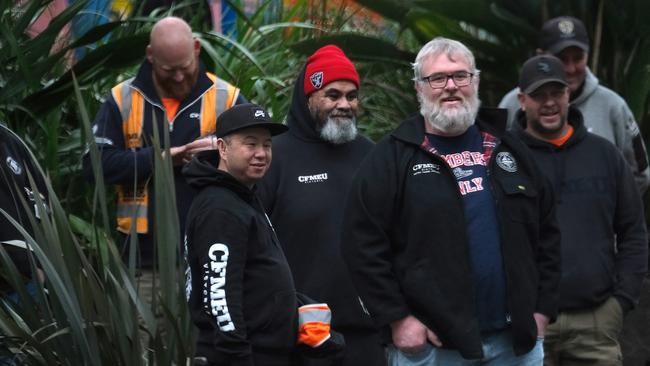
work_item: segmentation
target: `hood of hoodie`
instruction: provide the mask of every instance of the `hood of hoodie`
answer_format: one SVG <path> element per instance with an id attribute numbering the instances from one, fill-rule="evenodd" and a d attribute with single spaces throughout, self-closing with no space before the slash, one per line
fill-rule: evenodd
<path id="1" fill-rule="evenodd" d="M 579 105 L 591 96 L 597 89 L 599 85 L 599 81 L 597 77 L 591 72 L 589 68 L 586 68 L 586 75 L 584 83 L 582 87 L 582 91 L 580 93 L 576 98 L 571 101 L 571 104 L 575 105 Z"/>
<path id="2" fill-rule="evenodd" d="M 555 150 L 568 148 L 584 138 L 588 132 L 584 125 L 583 117 L 581 113 L 577 108 L 570 106 L 568 112 L 568 122 L 574 129 L 572 136 L 561 146 L 559 147 L 548 142 L 534 137 L 526 132 L 527 122 L 525 112 L 520 109 L 517 111 L 516 118 L 516 122 L 513 126 L 513 132 L 525 142 L 530 148 L 549 148 Z"/>
<path id="3" fill-rule="evenodd" d="M 293 135 L 300 140 L 311 142 L 326 142 L 321 139 L 319 134 L 316 129 L 316 124 L 312 117 L 308 107 L 307 100 L 304 89 L 304 78 L 306 69 L 305 65 L 298 76 L 294 86 L 291 105 L 287 119 L 287 125 L 289 129 L 288 133 Z"/>
<path id="4" fill-rule="evenodd" d="M 253 202 L 254 198 L 254 189 L 250 189 L 238 181 L 230 174 L 217 168 L 219 163 L 219 155 L 217 150 L 200 151 L 188 164 L 183 167 L 182 172 L 188 184 L 198 190 L 200 190 L 208 186 L 219 186 L 231 190 L 247 202 Z"/>
<path id="5" fill-rule="evenodd" d="M 513 126 L 513 133 L 521 139 L 533 152 L 533 154 L 541 152 L 551 155 L 553 160 L 552 168 L 554 171 L 553 178 L 549 180 L 555 194 L 555 201 L 559 204 L 563 202 L 563 188 L 567 174 L 565 158 L 562 157 L 569 149 L 587 137 L 588 132 L 584 125 L 582 114 L 577 108 L 570 106 L 568 116 L 568 123 L 574 128 L 574 132 L 566 142 L 559 147 L 549 142 L 534 137 L 525 131 L 527 124 L 525 113 L 520 109 L 517 113 L 516 118 L 516 122 Z"/>

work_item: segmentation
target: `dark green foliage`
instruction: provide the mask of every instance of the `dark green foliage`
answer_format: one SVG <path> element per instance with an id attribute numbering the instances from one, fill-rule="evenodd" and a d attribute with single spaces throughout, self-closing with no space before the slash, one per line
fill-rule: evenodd
<path id="1" fill-rule="evenodd" d="M 81 156 L 88 147 L 92 161 L 98 161 L 98 153 L 90 132 L 91 121 L 113 84 L 131 76 L 143 58 L 151 25 L 164 14 L 180 15 L 190 22 L 202 46 L 201 59 L 210 71 L 237 85 L 249 100 L 265 106 L 277 121 L 283 121 L 288 113 L 294 83 L 308 55 L 324 44 L 333 43 L 343 48 L 356 65 L 362 80 L 359 128 L 376 141 L 390 131 L 405 117 L 417 111 L 411 64 L 419 47 L 437 35 L 461 40 L 475 52 L 481 73 L 481 98 L 485 105 L 496 105 L 503 94 L 516 84 L 520 64 L 536 51 L 537 31 L 545 19 L 566 13 L 583 19 L 593 39 L 591 66 L 604 84 L 624 95 L 643 128 L 650 117 L 650 23 L 645 19 L 650 12 L 650 2 L 643 0 L 578 0 L 566 1 L 528 0 L 362 0 L 356 2 L 386 17 L 382 25 L 356 21 L 350 8 L 310 7 L 308 0 L 298 1 L 291 8 L 283 8 L 280 2 L 268 2 L 250 16 L 239 10 L 236 38 L 211 32 L 203 0 L 180 1 L 172 7 L 91 28 L 71 42 L 54 47 L 61 30 L 87 3 L 79 0 L 54 19 L 40 35 L 31 39 L 24 33 L 32 20 L 46 5 L 48 0 L 29 0 L 19 9 L 14 1 L 0 0 L 0 120 L 23 136 L 50 177 L 53 217 L 38 224 L 34 238 L 26 238 L 46 273 L 48 297 L 39 292 L 38 302 L 31 301 L 23 294 L 24 306 L 0 305 L 0 331 L 6 333 L 12 352 L 22 354 L 30 365 L 108 365 L 183 364 L 192 351 L 192 334 L 184 301 L 183 276 L 179 263 L 178 228 L 173 200 L 165 199 L 156 202 L 158 258 L 162 268 L 159 285 L 163 318 L 162 325 L 157 322 L 149 305 L 141 300 L 134 285 L 134 269 L 124 264 L 113 239 L 113 201 L 110 189 L 98 178 L 93 186 L 80 177 Z M 169 198 L 174 190 L 170 163 L 156 154 L 154 185 Z M 4 252 L 0 249 L 0 268 L 18 278 Z M 85 57 L 72 65 L 69 61 L 70 51 L 86 49 Z M 169 141 L 157 141 L 156 148 L 159 153 L 169 148 Z M 140 344 L 141 333 L 148 333 L 149 344 Z M 102 176 L 99 164 L 95 164 L 94 177 Z"/>

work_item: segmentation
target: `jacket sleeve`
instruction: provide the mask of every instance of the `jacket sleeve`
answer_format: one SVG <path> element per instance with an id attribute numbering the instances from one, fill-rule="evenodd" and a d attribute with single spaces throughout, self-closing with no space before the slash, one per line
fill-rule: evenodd
<path id="1" fill-rule="evenodd" d="M 548 180 L 542 176 L 540 171 L 539 175 L 543 182 L 539 195 L 540 203 L 540 222 L 539 239 L 536 257 L 537 268 L 539 277 L 536 310 L 536 312 L 541 313 L 549 317 L 551 321 L 555 320 L 557 316 L 559 299 L 559 286 L 561 275 L 561 233 L 556 219 L 555 210 L 555 202 L 554 193 Z"/>
<path id="2" fill-rule="evenodd" d="M 629 168 L 617 153 L 618 160 L 616 209 L 614 215 L 614 232 L 616 236 L 616 281 L 614 296 L 619 300 L 624 311 L 630 310 L 638 301 L 644 276 L 647 270 L 648 260 L 648 253 L 647 236 L 642 201 Z"/>
<path id="3" fill-rule="evenodd" d="M 648 163 L 648 158 L 646 148 L 637 123 L 632 113 L 624 100 L 620 99 L 620 105 L 614 110 L 613 121 L 615 128 L 619 129 L 622 136 L 622 142 L 618 144 L 626 161 L 630 168 L 639 191 L 642 196 L 645 192 L 650 184 L 650 166 Z"/>
<path id="4" fill-rule="evenodd" d="M 144 147 L 134 150 L 126 149 L 122 128 L 122 118 L 118 108 L 112 96 L 107 100 L 101 107 L 92 126 L 94 138 L 100 153 L 103 176 L 106 183 L 111 184 L 132 184 L 136 178 L 138 182 L 146 180 L 151 175 L 153 160 L 153 147 Z M 94 181 L 94 175 L 90 155 L 88 151 L 83 155 L 82 166 L 82 171 L 85 178 L 90 181 Z"/>
<path id="5" fill-rule="evenodd" d="M 34 238 L 34 230 L 28 217 L 32 216 L 38 220 L 51 213 L 49 207 L 48 194 L 45 177 L 41 168 L 23 140 L 7 129 L 7 133 L 0 136 L 6 137 L 7 141 L 2 141 L 3 147 L 12 157 L 17 165 L 22 167 L 21 179 L 12 172 L 7 171 L 9 164 L 3 166 L 0 170 L 0 188 L 4 191 L 0 196 L 0 205 L 2 209 L 22 226 Z M 4 215 L 0 215 L 0 243 L 6 250 L 20 273 L 27 277 L 31 277 L 32 273 L 27 251 L 23 247 L 6 244 L 14 240 L 24 241 L 24 237 L 13 224 L 6 219 Z M 36 203 L 36 195 L 37 191 L 43 201 L 45 213 Z M 7 282 L 0 278 L 0 288 L 4 288 Z M 31 175 L 35 184 L 35 188 L 30 183 L 27 175 Z M 25 199 L 26 206 L 22 204 Z M 47 243 L 39 243 L 43 246 Z"/>
<path id="6" fill-rule="evenodd" d="M 231 366 L 240 365 L 253 366 L 252 349 L 248 339 L 243 308 L 243 282 L 248 245 L 249 225 L 231 214 L 214 208 L 214 202 L 208 207 L 209 201 L 201 214 L 197 215 L 191 224 L 188 247 L 194 289 L 190 298 L 190 310 L 193 321 L 199 331 L 197 343 L 197 355 L 206 357 L 210 364 Z"/>
<path id="7" fill-rule="evenodd" d="M 386 143 L 377 146 L 364 161 L 357 172 L 349 191 L 343 220 L 341 250 L 355 286 L 364 304 L 377 326 L 383 326 L 409 315 L 410 311 L 404 298 L 398 281 L 394 274 L 394 254 L 390 236 L 391 226 L 399 220 L 396 216 L 397 178 L 396 162 L 386 154 Z"/>

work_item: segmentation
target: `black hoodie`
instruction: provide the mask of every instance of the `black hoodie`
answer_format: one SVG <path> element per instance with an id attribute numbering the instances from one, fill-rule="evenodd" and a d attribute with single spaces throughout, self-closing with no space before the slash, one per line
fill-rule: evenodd
<path id="1" fill-rule="evenodd" d="M 369 316 L 364 313 L 340 253 L 340 236 L 344 201 L 354 173 L 362 160 L 372 148 L 373 144 L 369 139 L 359 135 L 352 142 L 341 144 L 332 144 L 321 139 L 309 111 L 303 85 L 304 68 L 295 82 L 292 102 L 287 122 L 290 131 L 273 138 L 273 161 L 269 171 L 259 186 L 258 193 L 274 225 L 295 279 L 297 291 L 308 294 L 319 301 L 328 303 L 332 311 L 332 327 L 345 335 L 348 330 L 374 330 Z"/>
<path id="2" fill-rule="evenodd" d="M 183 171 L 188 183 L 200 191 L 190 207 L 186 228 L 186 282 L 188 299 L 192 320 L 199 330 L 196 355 L 208 358 L 210 365 L 288 365 L 297 340 L 297 307 L 295 290 L 290 271 L 271 225 L 254 192 L 227 173 L 217 169 L 219 158 L 217 150 L 199 153 Z"/>
<path id="3" fill-rule="evenodd" d="M 526 124 L 526 114 L 519 110 L 514 131 L 531 150 L 540 168 L 553 184 L 556 200 L 556 213 L 561 232 L 562 264 L 559 306 L 560 310 L 584 309 L 599 305 L 611 296 L 616 296 L 624 310 L 629 310 L 638 300 L 644 275 L 647 268 L 647 237 L 642 203 L 631 172 L 621 154 L 614 145 L 605 139 L 587 132 L 579 109 L 570 108 L 568 119 L 574 130 L 573 134 L 563 145 L 559 146 L 537 139 L 524 131 Z"/>

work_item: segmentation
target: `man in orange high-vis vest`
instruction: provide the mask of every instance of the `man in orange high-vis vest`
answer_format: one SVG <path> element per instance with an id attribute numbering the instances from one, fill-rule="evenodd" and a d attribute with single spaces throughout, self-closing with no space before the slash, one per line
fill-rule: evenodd
<path id="1" fill-rule="evenodd" d="M 234 105 L 247 101 L 239 93 L 239 89 L 206 71 L 199 59 L 200 43 L 193 37 L 191 27 L 178 17 L 167 17 L 160 20 L 153 26 L 146 52 L 146 59 L 139 69 L 136 76 L 115 86 L 98 113 L 93 124 L 93 132 L 100 151 L 103 176 L 106 183 L 115 185 L 118 196 L 117 209 L 117 227 L 122 239 L 126 239 L 131 231 L 137 233 L 139 241 L 138 268 L 150 268 L 153 264 L 153 205 L 152 193 L 153 147 L 154 123 L 158 123 L 159 141 L 163 141 L 164 122 L 169 124 L 170 154 L 173 161 L 176 199 L 181 235 L 184 230 L 186 214 L 193 197 L 194 193 L 181 174 L 181 168 L 197 151 L 215 148 L 213 137 L 217 116 Z M 94 179 L 88 152 L 83 159 L 83 174 L 89 179 Z"/>

